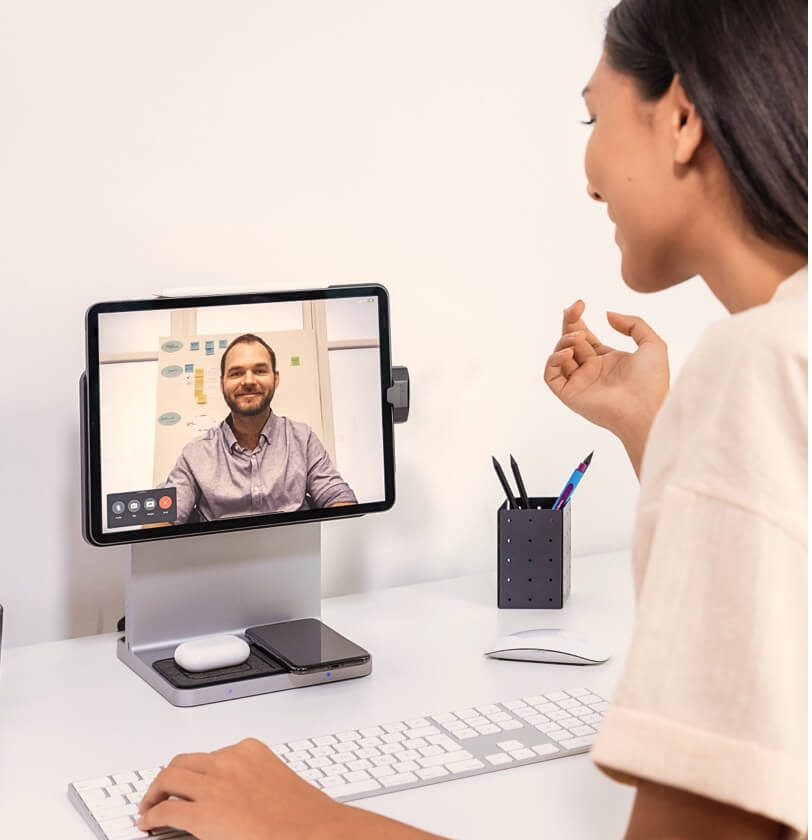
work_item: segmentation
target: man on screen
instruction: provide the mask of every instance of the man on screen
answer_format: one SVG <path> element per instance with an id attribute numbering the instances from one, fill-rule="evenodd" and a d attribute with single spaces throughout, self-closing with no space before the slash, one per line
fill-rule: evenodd
<path id="1" fill-rule="evenodd" d="M 167 479 L 166 485 L 177 488 L 177 523 L 217 520 L 223 518 L 357 504 L 355 494 L 334 467 L 326 450 L 308 425 L 272 413 L 271 402 L 279 383 L 275 352 L 262 338 L 252 334 L 245 334 L 233 339 L 221 358 L 221 391 L 231 412 L 220 424 L 186 445 Z"/>

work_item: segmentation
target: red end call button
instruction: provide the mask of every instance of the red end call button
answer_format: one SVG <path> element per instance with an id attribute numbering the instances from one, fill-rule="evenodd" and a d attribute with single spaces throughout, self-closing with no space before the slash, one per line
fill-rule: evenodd
<path id="1" fill-rule="evenodd" d="M 170 496 L 165 495 L 160 498 L 158 502 L 159 506 L 162 510 L 168 510 L 172 505 L 172 500 Z"/>

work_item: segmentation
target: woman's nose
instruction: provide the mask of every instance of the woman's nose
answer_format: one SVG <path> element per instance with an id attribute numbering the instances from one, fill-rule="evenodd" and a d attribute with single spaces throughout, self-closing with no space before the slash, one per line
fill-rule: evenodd
<path id="1" fill-rule="evenodd" d="M 587 183 L 587 191 L 589 196 L 594 200 L 600 202 L 605 202 L 605 198 L 589 183 Z"/>

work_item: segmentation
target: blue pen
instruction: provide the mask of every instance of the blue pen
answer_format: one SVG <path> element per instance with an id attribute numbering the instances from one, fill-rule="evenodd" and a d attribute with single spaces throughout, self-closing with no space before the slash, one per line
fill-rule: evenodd
<path id="1" fill-rule="evenodd" d="M 553 510 L 558 510 L 564 507 L 571 498 L 572 494 L 582 478 L 591 461 L 594 451 L 593 451 L 576 467 L 563 490 L 552 507 Z"/>

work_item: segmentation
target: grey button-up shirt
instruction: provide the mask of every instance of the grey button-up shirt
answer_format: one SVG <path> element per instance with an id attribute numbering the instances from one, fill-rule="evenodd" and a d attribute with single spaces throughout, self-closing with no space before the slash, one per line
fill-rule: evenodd
<path id="1" fill-rule="evenodd" d="M 186 445 L 166 481 L 166 485 L 176 488 L 178 516 L 176 522 L 219 520 L 223 518 L 328 507 L 340 502 L 357 503 L 354 493 L 335 468 L 325 448 L 308 425 L 271 413 L 261 433 L 258 447 L 252 451 L 241 448 L 227 419 Z"/>

